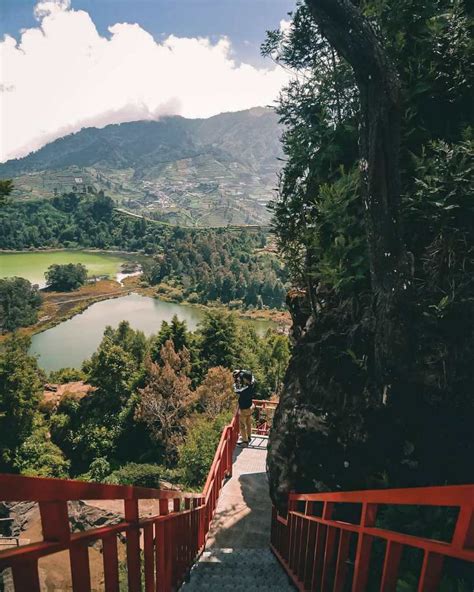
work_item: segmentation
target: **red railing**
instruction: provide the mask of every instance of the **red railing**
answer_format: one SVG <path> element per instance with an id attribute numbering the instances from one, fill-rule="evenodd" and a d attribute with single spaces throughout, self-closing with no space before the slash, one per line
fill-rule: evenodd
<path id="1" fill-rule="evenodd" d="M 273 551 L 300 591 L 315 590 L 322 592 L 340 592 L 344 591 L 361 592 L 378 589 L 383 592 L 395 592 L 401 572 L 402 553 L 408 548 L 417 549 L 423 554 L 420 571 L 413 576 L 418 579 L 417 592 L 429 592 L 437 590 L 442 577 L 445 560 L 453 558 L 465 562 L 474 562 L 474 485 L 312 494 L 290 494 L 288 514 L 282 518 L 274 508 L 272 520 L 271 545 Z M 454 520 L 455 526 L 449 542 L 415 536 L 377 527 L 377 509 L 397 505 L 411 506 L 457 508 L 458 512 Z M 359 509 L 359 516 L 355 523 L 337 520 L 338 510 L 349 510 L 347 504 L 358 504 L 350 510 Z M 375 556 L 372 549 L 374 541 L 384 541 L 385 551 Z M 456 566 L 455 573 L 460 575 Z"/>
<path id="2" fill-rule="evenodd" d="M 69 551 L 73 592 L 88 592 L 91 588 L 88 546 L 97 541 L 102 541 L 105 592 L 117 592 L 119 588 L 119 565 L 117 539 L 119 534 L 125 535 L 128 591 L 142 592 L 142 573 L 145 592 L 168 592 L 178 588 L 203 548 L 224 478 L 232 472 L 232 454 L 238 438 L 238 419 L 235 415 L 232 422 L 224 428 L 203 492 L 198 494 L 123 486 L 119 486 L 54 479 L 32 478 L 6 474 L 0 475 L 0 501 L 38 501 L 42 526 L 43 541 L 0 551 L 0 570 L 11 568 L 16 592 L 40 592 L 38 562 L 42 557 L 63 551 Z M 124 500 L 124 520 L 118 524 L 71 534 L 67 502 L 74 500 Z M 139 500 L 159 499 L 159 516 L 140 518 Z"/>
<path id="3" fill-rule="evenodd" d="M 261 400 L 254 399 L 253 404 L 255 409 L 254 414 L 254 424 L 252 428 L 252 434 L 268 436 L 268 435 L 273 422 L 273 417 L 279 401 Z"/>

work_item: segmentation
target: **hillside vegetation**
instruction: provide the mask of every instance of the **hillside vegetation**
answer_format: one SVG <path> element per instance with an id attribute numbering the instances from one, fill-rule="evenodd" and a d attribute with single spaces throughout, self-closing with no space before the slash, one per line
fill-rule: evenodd
<path id="1" fill-rule="evenodd" d="M 82 193 L 103 190 L 130 211 L 147 214 L 169 222 L 182 225 L 217 226 L 230 224 L 259 224 L 268 222 L 267 204 L 277 183 L 278 159 L 282 154 L 279 140 L 281 133 L 277 115 L 270 109 L 257 108 L 241 112 L 221 114 L 207 119 L 192 120 L 179 117 L 167 117 L 158 121 L 134 122 L 108 126 L 102 129 L 89 128 L 55 141 L 24 158 L 10 161 L 0 166 L 0 177 L 13 178 L 16 189 L 14 195 L 17 200 L 48 198 L 72 191 Z"/>
<path id="2" fill-rule="evenodd" d="M 140 218 L 131 218 L 116 211 L 112 199 L 100 192 L 99 194 L 82 196 L 71 193 L 48 200 L 17 202 L 10 200 L 0 211 L 0 249 L 15 250 L 46 248 L 87 248 L 110 249 L 144 253 L 152 256 L 144 266 L 145 278 L 150 285 L 161 285 L 161 294 L 175 300 L 187 299 L 191 302 L 205 304 L 216 301 L 238 308 L 259 307 L 284 308 L 286 272 L 277 257 L 266 249 L 268 234 L 260 230 L 242 228 L 234 230 L 222 228 L 207 231 L 165 225 Z"/>

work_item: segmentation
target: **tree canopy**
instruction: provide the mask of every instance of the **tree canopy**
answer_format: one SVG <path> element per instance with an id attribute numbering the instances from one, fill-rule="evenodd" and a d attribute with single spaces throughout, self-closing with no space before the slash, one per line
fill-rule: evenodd
<path id="1" fill-rule="evenodd" d="M 27 326 L 35 323 L 38 319 L 38 313 L 42 300 L 38 287 L 31 284 L 28 280 L 18 277 L 0 279 L 0 332 L 10 332 L 15 330 L 20 327 Z"/>
<path id="2" fill-rule="evenodd" d="M 289 303 L 295 317 L 294 337 L 298 339 L 287 374 L 270 457 L 274 500 L 284 504 L 287 488 L 360 488 L 370 486 L 451 483 L 466 482 L 473 450 L 468 425 L 474 421 L 473 400 L 471 394 L 474 322 L 473 277 L 474 268 L 472 199 L 474 145 L 471 130 L 474 100 L 473 43 L 474 17 L 469 2 L 437 0 L 414 4 L 410 1 L 392 2 L 307 1 L 299 3 L 287 30 L 270 32 L 262 50 L 296 74 L 282 93 L 277 109 L 285 126 L 283 141 L 286 160 L 277 198 L 272 204 L 277 241 L 296 288 Z M 304 423 L 306 447 L 293 446 Z M 304 422 L 294 423 L 295 408 L 303 414 Z"/>
<path id="3" fill-rule="evenodd" d="M 67 264 L 54 264 L 49 267 L 45 274 L 45 278 L 49 289 L 57 291 L 73 291 L 84 285 L 87 279 L 87 269 L 83 264 L 79 263 L 76 264 L 71 263 Z"/>

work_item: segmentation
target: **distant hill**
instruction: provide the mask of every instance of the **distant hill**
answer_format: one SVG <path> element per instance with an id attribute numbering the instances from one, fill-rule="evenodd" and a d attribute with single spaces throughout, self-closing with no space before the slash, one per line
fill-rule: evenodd
<path id="1" fill-rule="evenodd" d="M 206 226 L 233 224 L 260 224 L 268 221 L 267 202 L 272 198 L 277 179 L 282 154 L 279 140 L 281 133 L 277 115 L 269 109 L 256 108 L 245 111 L 221 114 L 207 119 L 187 119 L 176 116 L 164 118 L 158 121 L 141 121 L 108 126 L 102 129 L 88 128 L 55 141 L 22 159 L 11 160 L 0 166 L 0 178 L 13 178 L 15 183 L 14 197 L 21 200 L 48 197 L 72 190 L 82 192 L 102 189 L 124 208 L 133 212 L 153 216 L 172 223 Z"/>

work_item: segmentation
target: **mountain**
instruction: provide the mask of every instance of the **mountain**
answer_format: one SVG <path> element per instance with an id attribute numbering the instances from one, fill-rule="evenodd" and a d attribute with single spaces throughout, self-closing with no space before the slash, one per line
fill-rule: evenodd
<path id="1" fill-rule="evenodd" d="M 254 108 L 246 111 L 220 114 L 207 119 L 188 119 L 177 116 L 167 117 L 157 121 L 142 121 L 111 125 L 101 129 L 87 128 L 53 142 L 23 158 L 9 161 L 0 166 L 0 178 L 13 178 L 15 185 L 14 197 L 19 200 L 45 198 L 70 191 L 82 192 L 103 190 L 117 201 L 121 207 L 136 213 L 149 215 L 172 223 L 207 226 L 234 224 L 260 224 L 268 222 L 267 202 L 271 199 L 276 185 L 282 154 L 280 143 L 281 128 L 275 112 L 264 108 Z"/>

